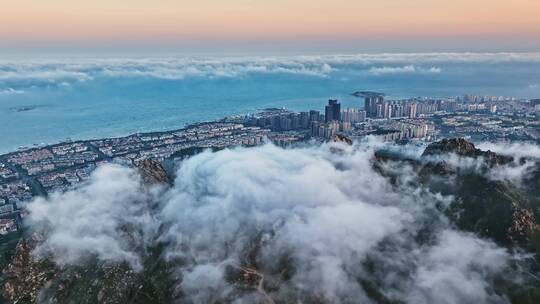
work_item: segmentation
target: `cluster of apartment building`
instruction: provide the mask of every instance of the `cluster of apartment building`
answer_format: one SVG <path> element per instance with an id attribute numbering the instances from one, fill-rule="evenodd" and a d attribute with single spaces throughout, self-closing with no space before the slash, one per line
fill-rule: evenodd
<path id="1" fill-rule="evenodd" d="M 505 102 L 518 100 L 514 97 L 496 96 L 489 96 L 483 95 L 485 96 L 469 94 L 466 94 L 462 96 L 458 96 L 454 99 L 459 102 L 470 103 L 476 103 L 497 102 Z"/>
<path id="2" fill-rule="evenodd" d="M 78 165 L 83 165 L 87 163 L 96 161 L 99 157 L 97 153 L 93 151 L 89 151 L 85 143 L 71 143 L 54 146 L 49 149 L 45 148 L 32 150 L 28 152 L 22 152 L 14 154 L 8 158 L 8 162 L 25 170 L 28 175 L 38 175 L 42 173 L 75 166 Z"/>
<path id="3" fill-rule="evenodd" d="M 265 111 L 249 117 L 241 118 L 241 122 L 248 126 L 255 126 L 277 132 L 298 130 L 307 129 L 311 121 L 315 120 L 324 119 L 324 116 L 321 117 L 319 111 L 315 111 L 295 113 L 284 109 L 266 109 Z"/>
<path id="4" fill-rule="evenodd" d="M 0 206 L 9 205 L 15 205 L 20 202 L 30 199 L 32 196 L 32 191 L 29 185 L 25 182 L 21 180 L 16 180 L 14 181 L 8 182 L 0 184 Z"/>
<path id="5" fill-rule="evenodd" d="M 81 167 L 62 170 L 46 173 L 41 175 L 36 178 L 39 183 L 47 193 L 55 191 L 63 191 L 67 190 L 76 186 L 80 183 L 89 179 L 91 172 L 98 166 L 104 163 L 106 163 L 103 161 L 99 162 L 95 162 L 87 164 Z"/>
<path id="6" fill-rule="evenodd" d="M 6 163 L 0 162 L 0 180 L 8 180 L 10 179 L 17 178 L 18 174 L 15 171 L 8 167 L 8 166 Z"/>
<path id="7" fill-rule="evenodd" d="M 413 119 L 427 115 L 431 115 L 437 112 L 453 112 L 458 110 L 458 101 L 451 99 L 420 99 L 394 100 L 390 101 L 384 99 L 384 94 L 373 92 L 362 92 L 364 97 L 364 108 L 366 111 L 366 117 L 374 119 L 379 119 L 383 118 L 387 119 L 396 118 L 408 118 Z"/>
<path id="8" fill-rule="evenodd" d="M 460 137 L 472 137 L 478 140 L 504 140 L 527 141 L 540 141 L 540 122 L 538 119 L 525 116 L 489 115 L 478 113 L 468 113 L 467 115 L 459 114 L 449 115 L 441 118 L 440 129 L 443 136 Z"/>
<path id="9" fill-rule="evenodd" d="M 411 121 L 401 121 L 393 124 L 389 124 L 382 126 L 369 134 L 377 137 L 383 141 L 387 142 L 411 139 L 415 138 L 420 139 L 424 138 L 430 135 L 430 131 L 434 130 L 433 126 L 429 124 L 423 122 Z"/>
<path id="10" fill-rule="evenodd" d="M 308 132 L 311 137 L 330 138 L 339 133 L 343 133 L 350 134 L 357 126 L 379 118 L 398 118 L 405 119 L 403 109 L 412 109 L 412 116 L 417 117 L 417 111 L 418 107 L 415 102 L 411 108 L 407 106 L 403 106 L 397 102 L 386 102 L 382 96 L 376 93 L 372 93 L 378 95 L 371 95 L 366 97 L 366 110 L 354 108 L 341 109 L 341 105 L 336 99 L 330 99 L 325 107 L 324 114 L 316 110 L 306 111 L 297 113 L 288 111 L 283 109 L 268 109 L 258 114 L 244 117 L 239 121 L 247 125 L 256 126 L 263 128 L 267 128 L 275 132 Z M 421 138 L 426 135 L 425 132 L 416 131 L 415 127 L 413 132 L 403 132 L 402 138 Z M 428 113 L 437 109 L 428 102 L 419 104 L 420 111 Z M 377 113 L 377 110 L 370 109 L 370 106 L 386 109 L 387 114 Z M 374 111 L 368 115 L 369 111 Z"/>

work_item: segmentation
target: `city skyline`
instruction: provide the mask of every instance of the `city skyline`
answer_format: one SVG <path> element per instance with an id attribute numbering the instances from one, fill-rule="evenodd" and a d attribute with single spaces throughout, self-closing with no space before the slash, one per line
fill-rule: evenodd
<path id="1" fill-rule="evenodd" d="M 45 2 L 17 1 L 7 0 L 3 5 L 0 32 L 0 48 L 4 52 L 30 51 L 39 52 L 94 52 L 98 51 L 167 52 L 277 53 L 411 51 L 439 51 L 443 50 L 466 51 L 506 50 L 525 51 L 540 50 L 540 22 L 536 17 L 540 2 L 527 0 L 466 1 L 462 0 L 450 2 L 420 0 L 406 1 L 353 1 L 349 0 L 331 1 L 324 0 L 266 1 L 237 0 L 220 3 L 207 0 L 195 2 L 162 0 L 157 2 L 135 1 L 116 1 L 112 3 L 101 0 L 90 2 L 55 0 Z"/>

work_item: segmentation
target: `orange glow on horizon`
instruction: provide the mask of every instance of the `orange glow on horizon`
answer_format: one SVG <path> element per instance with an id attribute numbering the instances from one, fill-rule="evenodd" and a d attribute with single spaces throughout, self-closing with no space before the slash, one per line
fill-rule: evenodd
<path id="1" fill-rule="evenodd" d="M 416 36 L 420 37 L 486 35 L 516 35 L 536 37 L 540 34 L 540 0 L 453 0 L 411 0 L 407 1 L 389 0 L 240 0 L 218 1 L 207 0 L 189 1 L 160 0 L 154 1 L 137 0 L 93 1 L 53 0 L 43 1 L 21 0 L 0 0 L 0 41 L 45 41 L 52 40 L 75 41 L 104 41 L 118 39 L 134 40 L 155 39 L 234 39 L 285 39 L 346 38 L 385 36 L 400 37 Z"/>

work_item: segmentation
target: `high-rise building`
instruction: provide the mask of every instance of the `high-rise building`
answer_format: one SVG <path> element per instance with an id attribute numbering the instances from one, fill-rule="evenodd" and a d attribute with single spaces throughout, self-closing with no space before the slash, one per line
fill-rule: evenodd
<path id="1" fill-rule="evenodd" d="M 382 103 L 378 103 L 377 105 L 376 103 L 376 108 L 375 115 L 371 117 L 383 118 L 384 116 L 384 107 Z"/>
<path id="2" fill-rule="evenodd" d="M 347 109 L 342 111 L 341 114 L 341 120 L 344 122 L 349 122 L 352 124 L 364 121 L 365 119 L 365 111 L 360 110 L 356 109 L 347 108 Z"/>
<path id="3" fill-rule="evenodd" d="M 353 131 L 352 130 L 352 126 L 350 122 L 341 122 L 340 125 L 340 131 L 347 132 Z"/>
<path id="4" fill-rule="evenodd" d="M 299 116 L 300 126 L 303 129 L 307 129 L 309 128 L 309 124 L 310 120 L 309 121 L 310 116 L 308 112 L 300 112 Z"/>
<path id="5" fill-rule="evenodd" d="M 328 102 L 333 105 L 333 116 L 334 120 L 340 121 L 341 119 L 341 107 L 340 103 L 336 100 L 332 100 Z"/>
<path id="6" fill-rule="evenodd" d="M 296 130 L 300 128 L 300 119 L 298 114 L 292 114 L 291 121 L 291 125 L 293 130 Z"/>
<path id="7" fill-rule="evenodd" d="M 319 136 L 319 129 L 321 125 L 321 123 L 317 121 L 312 121 L 311 124 L 311 135 L 314 136 Z"/>
<path id="8" fill-rule="evenodd" d="M 320 112 L 315 110 L 311 110 L 309 113 L 309 122 L 318 122 L 320 119 Z"/>
<path id="9" fill-rule="evenodd" d="M 392 104 L 391 104 L 388 102 L 384 102 L 383 105 L 383 118 L 390 118 L 392 113 Z"/>
<path id="10" fill-rule="evenodd" d="M 412 118 L 416 118 L 417 114 L 417 104 L 416 102 L 412 102 L 407 105 L 407 116 L 412 119 Z"/>
<path id="11" fill-rule="evenodd" d="M 324 128 L 324 137 L 326 138 L 330 138 L 338 132 L 340 128 L 340 126 L 339 122 L 334 120 L 334 121 L 331 122 L 327 124 L 326 125 Z"/>
<path id="12" fill-rule="evenodd" d="M 273 131 L 277 131 L 280 130 L 280 124 L 281 120 L 279 115 L 275 115 L 277 116 L 273 116 L 271 122 L 271 128 Z"/>
<path id="13" fill-rule="evenodd" d="M 359 117 L 358 122 L 364 122 L 366 119 L 366 112 L 365 110 L 361 110 L 360 112 L 359 110 Z"/>
<path id="14" fill-rule="evenodd" d="M 365 96 L 364 105 L 364 109 L 366 112 L 366 116 L 369 117 L 378 117 L 378 105 L 382 104 L 384 101 L 384 97 L 383 95 L 378 93 L 366 92 L 364 96 Z"/>
<path id="15" fill-rule="evenodd" d="M 455 100 L 442 100 L 441 102 L 440 100 L 440 105 L 439 109 L 440 111 L 451 112 L 455 112 L 457 109 L 457 101 Z"/>
<path id="16" fill-rule="evenodd" d="M 327 106 L 325 108 L 325 122 L 338 121 L 340 121 L 341 117 L 340 103 L 335 99 L 330 99 Z"/>
<path id="17" fill-rule="evenodd" d="M 368 96 L 366 96 L 364 102 L 364 110 L 366 111 L 367 115 L 367 117 L 373 117 L 375 113 L 373 113 L 373 110 L 375 106 L 375 101 L 374 97 Z"/>
<path id="18" fill-rule="evenodd" d="M 339 122 L 334 120 L 334 121 L 328 123 L 322 122 L 311 122 L 311 135 L 315 137 L 319 137 L 330 138 L 338 132 L 342 126 Z M 350 131 L 351 128 L 350 123 L 345 123 L 345 130 Z"/>
<path id="19" fill-rule="evenodd" d="M 326 105 L 325 108 L 325 122 L 327 123 L 333 120 L 333 107 L 330 105 Z"/>
<path id="20" fill-rule="evenodd" d="M 280 121 L 279 130 L 284 131 L 291 130 L 291 122 L 290 118 L 286 115 L 281 115 L 280 117 Z"/>
<path id="21" fill-rule="evenodd" d="M 393 106 L 392 113 L 392 117 L 396 117 L 399 118 L 403 117 L 403 105 L 401 104 L 396 104 Z"/>

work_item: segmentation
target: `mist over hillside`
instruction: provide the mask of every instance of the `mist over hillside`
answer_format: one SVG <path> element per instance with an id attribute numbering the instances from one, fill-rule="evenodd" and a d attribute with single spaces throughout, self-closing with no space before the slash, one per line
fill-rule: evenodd
<path id="1" fill-rule="evenodd" d="M 269 144 L 253 148 L 239 148 L 203 152 L 175 164 L 174 173 L 166 176 L 160 164 L 147 164 L 140 169 L 108 164 L 97 169 L 88 183 L 77 189 L 36 199 L 29 204 L 28 235 L 8 268 L 4 293 L 10 302 L 77 303 L 469 303 L 535 303 L 540 292 L 537 261 L 538 250 L 540 169 L 537 146 L 481 144 L 497 153 L 483 151 L 462 140 L 448 140 L 425 147 L 385 144 L 370 139 L 351 145 L 339 142 L 282 148 Z M 18 276 L 22 271 L 28 276 L 24 281 Z"/>

